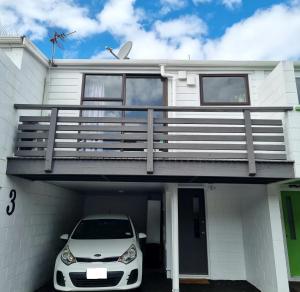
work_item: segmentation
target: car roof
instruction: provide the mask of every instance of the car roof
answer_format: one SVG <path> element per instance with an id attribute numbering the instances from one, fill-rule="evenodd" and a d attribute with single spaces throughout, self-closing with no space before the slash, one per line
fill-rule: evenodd
<path id="1" fill-rule="evenodd" d="M 88 220 L 105 219 L 122 219 L 129 220 L 129 217 L 127 215 L 119 214 L 94 214 L 96 215 L 92 215 L 84 217 L 83 220 Z"/>

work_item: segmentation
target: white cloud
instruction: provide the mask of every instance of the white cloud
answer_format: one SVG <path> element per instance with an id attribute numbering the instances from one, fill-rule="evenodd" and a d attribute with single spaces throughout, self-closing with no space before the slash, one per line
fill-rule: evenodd
<path id="1" fill-rule="evenodd" d="M 165 22 L 161 21 L 156 21 L 150 31 L 142 27 L 144 14 L 134 8 L 134 0 L 112 0 L 106 3 L 104 8 L 97 17 L 99 20 L 101 29 L 108 31 L 115 37 L 122 42 L 129 40 L 133 40 L 134 46 L 130 57 L 139 58 L 173 58 L 186 59 L 193 53 L 193 58 L 198 58 L 202 57 L 202 53 L 201 44 L 199 40 L 206 31 L 206 25 L 201 19 L 196 16 L 185 16 Z M 93 57 L 97 58 L 107 56 L 106 51 L 101 51 Z"/>
<path id="2" fill-rule="evenodd" d="M 258 11 L 253 15 L 229 27 L 220 38 L 214 39 L 208 37 L 208 28 L 204 21 L 196 15 L 187 15 L 170 19 L 166 21 L 158 20 L 149 23 L 146 12 L 136 7 L 136 0 L 108 0 L 103 7 L 95 17 L 90 16 L 90 11 L 73 0 L 23 0 L 23 5 L 19 5 L 19 0 L 0 0 L 0 19 L 1 23 L 12 27 L 22 33 L 30 34 L 33 39 L 41 39 L 48 35 L 47 27 L 57 27 L 66 31 L 77 30 L 76 37 L 84 42 L 86 37 L 92 35 L 95 39 L 101 32 L 109 32 L 120 44 L 128 40 L 133 40 L 133 47 L 130 58 L 147 59 L 161 58 L 180 59 L 187 59 L 189 55 L 193 59 L 254 59 L 258 60 L 265 59 L 296 59 L 300 57 L 300 43 L 297 37 L 300 33 L 300 5 L 299 0 L 291 0 L 290 4 L 280 4 Z M 97 52 L 94 57 L 106 58 L 110 55 L 103 50 Z M 147 22 L 147 29 L 143 24 Z"/>
<path id="3" fill-rule="evenodd" d="M 241 5 L 242 4 L 242 0 L 222 0 L 222 4 L 227 7 L 227 8 L 232 9 L 236 7 Z"/>
<path id="4" fill-rule="evenodd" d="M 107 14 L 114 16 L 105 18 L 106 24 L 112 34 L 122 42 L 129 40 L 133 41 L 133 49 L 131 53 L 131 58 L 170 58 L 187 59 L 189 55 L 194 59 L 278 59 L 300 58 L 300 44 L 296 36 L 300 34 L 300 6 L 277 5 L 265 10 L 260 10 L 250 17 L 235 24 L 227 29 L 222 37 L 215 39 L 211 39 L 206 36 L 206 26 L 202 19 L 195 16 L 187 16 L 167 21 L 156 21 L 150 30 L 146 31 L 141 24 L 142 20 L 136 13 L 133 5 L 134 1 L 123 1 L 127 3 L 127 7 L 118 8 L 116 0 L 111 0 L 104 10 Z M 102 51 L 99 56 L 104 56 Z M 121 16 L 123 12 L 126 16 Z"/>
<path id="5" fill-rule="evenodd" d="M 156 21 L 154 25 L 154 29 L 158 34 L 160 38 L 173 38 L 177 39 L 183 37 L 194 37 L 199 38 L 207 32 L 207 27 L 204 21 L 196 16 L 190 15 L 186 15 L 188 16 L 183 16 L 179 18 L 168 21 L 162 22 L 164 21 Z"/>
<path id="6" fill-rule="evenodd" d="M 32 39 L 43 39 L 47 34 L 47 26 L 53 27 L 55 26 L 70 31 L 77 30 L 75 37 L 87 37 L 90 33 L 94 33 L 99 30 L 97 21 L 88 16 L 88 9 L 77 5 L 74 0 L 23 0 L 21 4 L 19 0 L 0 0 L 0 21 L 8 27 L 10 27 L 22 34 L 29 34 Z"/>
<path id="7" fill-rule="evenodd" d="M 182 8 L 187 4 L 186 1 L 187 0 L 160 0 L 160 3 L 162 7 L 160 12 L 162 13 L 160 14 L 166 14 L 173 10 L 177 10 Z"/>
<path id="8" fill-rule="evenodd" d="M 300 57 L 300 43 L 297 37 L 300 33 L 300 6 L 295 6 L 291 7 L 284 5 L 277 5 L 265 10 L 261 10 L 257 12 L 252 16 L 238 23 L 227 29 L 224 35 L 220 38 L 216 40 L 208 40 L 204 48 L 206 58 L 211 59 L 260 59 L 295 59 Z"/>
<path id="9" fill-rule="evenodd" d="M 217 3 L 219 3 L 223 5 L 227 8 L 229 9 L 233 9 L 240 6 L 242 4 L 242 0 L 214 0 Z M 194 4 L 194 5 L 205 4 L 213 2 L 213 0 L 196 0 L 192 0 Z M 299 1 L 297 0 L 292 0 L 295 1 Z"/>

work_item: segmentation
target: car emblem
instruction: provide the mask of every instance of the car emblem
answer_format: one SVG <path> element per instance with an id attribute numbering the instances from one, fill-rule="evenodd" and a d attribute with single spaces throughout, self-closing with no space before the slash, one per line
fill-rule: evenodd
<path id="1" fill-rule="evenodd" d="M 101 254 L 96 254 L 93 256 L 97 257 L 101 257 Z"/>

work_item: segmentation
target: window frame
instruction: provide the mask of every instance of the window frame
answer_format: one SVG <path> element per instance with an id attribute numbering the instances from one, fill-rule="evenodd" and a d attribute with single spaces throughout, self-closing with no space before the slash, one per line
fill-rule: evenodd
<path id="1" fill-rule="evenodd" d="M 121 102 L 125 107 L 126 103 L 126 82 L 127 78 L 137 78 L 146 79 L 157 78 L 162 80 L 162 84 L 163 106 L 168 105 L 168 85 L 167 78 L 165 78 L 158 74 L 141 74 L 113 73 L 83 73 L 82 76 L 81 99 L 80 104 L 82 105 L 84 101 L 100 101 L 117 102 Z M 114 97 L 103 97 L 99 98 L 95 97 L 85 97 L 84 93 L 85 93 L 86 76 L 91 76 L 89 75 L 96 76 L 122 76 L 121 96 L 120 98 Z"/>
<path id="2" fill-rule="evenodd" d="M 101 74 L 95 73 L 83 73 L 82 76 L 81 98 L 81 103 L 82 105 L 84 101 L 106 101 L 117 102 L 121 102 L 123 103 L 124 98 L 123 93 L 124 95 L 124 80 L 125 82 L 124 74 L 117 74 L 113 73 L 111 74 L 107 74 L 99 73 Z M 86 75 L 87 76 L 120 76 L 122 77 L 121 92 L 120 98 L 118 97 L 85 97 Z"/>
<path id="3" fill-rule="evenodd" d="M 248 74 L 200 74 L 199 77 L 200 97 L 200 106 L 227 106 L 239 106 L 250 105 L 250 98 L 249 79 Z M 243 78 L 245 83 L 246 97 L 246 101 L 242 102 L 208 102 L 204 100 L 204 96 L 203 79 L 205 77 L 241 77 Z"/>

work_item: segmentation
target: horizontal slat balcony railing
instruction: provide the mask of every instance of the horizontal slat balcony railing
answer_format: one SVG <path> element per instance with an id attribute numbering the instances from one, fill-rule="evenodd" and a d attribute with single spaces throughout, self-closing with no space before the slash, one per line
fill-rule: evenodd
<path id="1" fill-rule="evenodd" d="M 20 116 L 16 141 L 15 157 L 45 158 L 45 172 L 51 172 L 53 161 L 60 158 L 89 159 L 141 159 L 146 161 L 145 167 L 147 174 L 154 174 L 156 160 L 226 160 L 243 160 L 249 163 L 249 176 L 256 176 L 256 161 L 260 160 L 275 161 L 282 161 L 287 160 L 283 124 L 280 118 L 269 118 L 270 114 L 266 114 L 267 118 L 262 118 L 262 114 L 257 118 L 252 118 L 252 113 L 273 113 L 289 111 L 292 107 L 210 107 L 122 106 L 40 105 L 18 104 L 14 106 L 23 112 L 35 110 L 49 111 L 49 115 Z M 184 113 L 184 117 L 175 117 L 176 112 Z M 232 113 L 233 117 L 229 117 L 228 113 Z M 211 114 L 208 118 L 207 113 Z"/>

